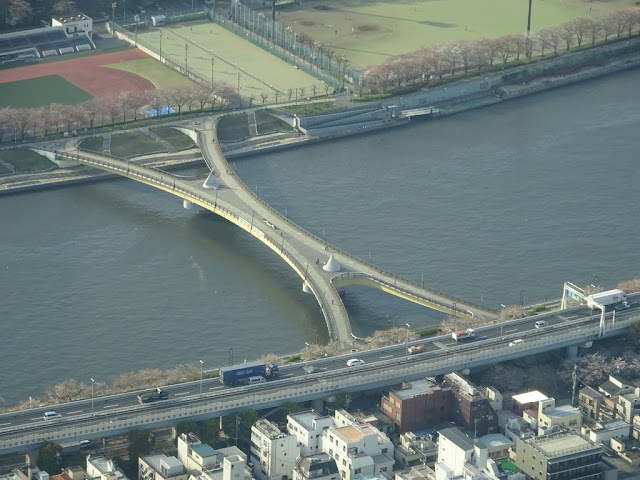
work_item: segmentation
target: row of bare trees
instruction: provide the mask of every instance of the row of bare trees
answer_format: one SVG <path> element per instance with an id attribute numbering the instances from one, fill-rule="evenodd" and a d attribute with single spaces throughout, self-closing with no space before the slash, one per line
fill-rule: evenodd
<path id="1" fill-rule="evenodd" d="M 532 58 L 535 52 L 541 57 L 551 53 L 569 52 L 573 46 L 581 47 L 587 43 L 592 46 L 599 43 L 634 35 L 634 30 L 640 23 L 640 8 L 633 7 L 612 12 L 598 18 L 577 18 L 558 26 L 549 27 L 536 33 L 509 34 L 498 38 L 484 38 L 473 41 L 461 40 L 421 49 L 411 53 L 391 57 L 381 64 L 367 69 L 365 73 L 366 85 L 372 92 L 384 92 L 390 89 L 410 84 L 428 82 L 432 79 L 442 79 L 444 75 L 454 75 L 461 72 L 466 73 L 473 69 L 481 69 L 493 66 L 497 63 L 505 64 L 525 58 Z"/>
<path id="2" fill-rule="evenodd" d="M 230 85 L 218 81 L 211 86 L 192 86 L 134 92 L 123 92 L 117 95 L 95 98 L 77 105 L 52 104 L 34 108 L 19 108 L 7 107 L 0 109 L 0 139 L 21 140 L 28 138 L 46 137 L 52 134 L 87 129 L 92 131 L 96 127 L 131 121 L 137 121 L 143 109 L 151 108 L 156 112 L 162 112 L 170 108 L 181 114 L 186 110 L 190 112 L 239 107 L 242 99 Z"/>

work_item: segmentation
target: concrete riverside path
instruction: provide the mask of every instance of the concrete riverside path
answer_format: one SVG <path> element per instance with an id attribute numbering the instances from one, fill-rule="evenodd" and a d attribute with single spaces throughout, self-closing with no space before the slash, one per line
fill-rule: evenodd
<path id="1" fill-rule="evenodd" d="M 325 319 L 330 337 L 342 350 L 352 348 L 362 340 L 353 334 L 347 312 L 337 289 L 352 285 L 371 286 L 405 299 L 453 315 L 474 317 L 480 320 L 494 320 L 497 316 L 495 311 L 434 291 L 363 261 L 339 249 L 295 224 L 267 204 L 245 185 L 228 163 L 220 147 L 217 137 L 217 117 L 207 117 L 193 133 L 205 161 L 212 171 L 206 180 L 182 177 L 153 167 L 143 166 L 127 160 L 90 152 L 55 151 L 56 160 L 75 162 L 127 177 L 173 194 L 183 199 L 185 208 L 203 208 L 223 217 L 257 238 L 282 258 L 301 277 L 303 291 L 314 294 Z M 298 142 L 297 138 L 288 141 Z"/>

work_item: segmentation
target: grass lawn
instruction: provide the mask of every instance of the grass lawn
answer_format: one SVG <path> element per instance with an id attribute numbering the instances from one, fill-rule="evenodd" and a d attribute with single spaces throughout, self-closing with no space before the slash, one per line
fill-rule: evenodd
<path id="1" fill-rule="evenodd" d="M 15 174 L 38 172 L 57 168 L 57 165 L 53 163 L 43 156 L 30 149 L 24 148 L 18 148 L 14 149 L 6 149 L 0 151 L 0 158 L 3 162 L 15 166 Z"/>
<path id="2" fill-rule="evenodd" d="M 131 158 L 142 155 L 146 155 L 156 153 L 163 153 L 168 152 L 161 143 L 139 131 L 125 132 L 120 134 L 112 135 L 111 139 L 110 148 L 111 155 L 122 158 Z"/>
<path id="3" fill-rule="evenodd" d="M 228 115 L 219 120 L 217 131 L 218 138 L 220 142 L 234 142 L 244 140 L 250 136 L 248 120 L 246 113 L 239 113 L 237 114 Z"/>
<path id="4" fill-rule="evenodd" d="M 305 0 L 302 5 L 280 11 L 276 21 L 291 26 L 298 34 L 305 33 L 315 40 L 335 51 L 334 58 L 344 54 L 351 65 L 357 68 L 380 64 L 388 57 L 417 50 L 426 46 L 458 40 L 474 40 L 485 37 L 498 37 L 506 34 L 526 31 L 528 7 L 528 1 L 496 0 L 481 2 L 474 0 L 416 0 L 394 1 L 390 0 L 373 2 L 361 0 Z M 609 11 L 630 6 L 623 0 L 600 1 L 564 0 L 535 0 L 532 5 L 531 29 L 535 32 L 547 27 L 561 24 L 575 17 L 598 17 Z"/>
<path id="5" fill-rule="evenodd" d="M 212 58 L 214 58 L 213 67 L 213 80 L 226 83 L 240 89 L 240 94 L 244 97 L 254 96 L 256 103 L 261 102 L 261 94 L 268 94 L 273 102 L 273 95 L 276 90 L 280 91 L 280 100 L 284 100 L 287 90 L 303 87 L 309 88 L 314 84 L 321 88 L 321 81 L 286 62 L 270 55 L 260 48 L 211 22 L 206 21 L 183 24 L 172 24 L 161 29 L 155 29 L 138 36 L 138 42 L 156 51 L 159 50 L 160 34 L 162 30 L 162 55 L 181 66 L 185 65 L 185 52 L 187 57 L 188 68 L 206 82 L 210 82 L 212 77 Z M 189 51 L 185 51 L 185 44 L 189 41 Z M 238 72 L 241 76 L 238 84 Z M 149 77 L 154 82 L 155 78 Z"/>
<path id="6" fill-rule="evenodd" d="M 167 127 L 158 127 L 156 128 L 150 128 L 149 131 L 171 144 L 177 151 L 188 149 L 194 147 L 195 144 L 191 138 L 175 128 Z"/>
<path id="7" fill-rule="evenodd" d="M 80 141 L 79 146 L 81 149 L 98 153 L 102 153 L 103 143 L 103 137 L 99 136 L 94 137 L 86 138 Z"/>
<path id="8" fill-rule="evenodd" d="M 151 81 L 159 89 L 189 86 L 195 85 L 191 80 L 152 58 L 141 59 L 124 62 L 111 65 L 107 65 L 108 67 L 130 72 L 137 74 Z"/>
<path id="9" fill-rule="evenodd" d="M 18 108 L 31 108 L 52 103 L 69 104 L 77 104 L 90 99 L 93 97 L 83 90 L 75 86 L 58 75 L 51 75 L 42 77 L 22 80 L 0 84 L 0 108 L 10 106 Z"/>
<path id="10" fill-rule="evenodd" d="M 262 135 L 270 133 L 281 132 L 292 132 L 294 131 L 293 127 L 285 122 L 269 113 L 267 110 L 256 110 L 255 115 L 258 134 Z"/>

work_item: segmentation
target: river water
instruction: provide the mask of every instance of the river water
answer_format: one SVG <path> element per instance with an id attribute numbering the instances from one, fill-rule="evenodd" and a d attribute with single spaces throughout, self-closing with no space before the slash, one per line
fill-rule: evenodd
<path id="1" fill-rule="evenodd" d="M 418 122 L 408 127 L 232 162 L 239 175 L 270 204 L 312 232 L 351 253 L 432 288 L 485 305 L 532 303 L 560 297 L 563 281 L 614 287 L 618 281 L 638 276 L 640 225 L 636 210 L 640 202 L 639 176 L 637 165 L 640 125 L 639 70 L 633 71 L 435 121 Z M 211 368 L 248 359 L 270 352 L 285 354 L 301 350 L 305 341 L 326 340 L 326 328 L 313 298 L 301 292 L 301 282 L 278 257 L 252 237 L 212 215 L 190 213 L 171 195 L 125 180 L 4 197 L 0 197 L 0 315 L 3 343 L 0 394 L 8 403 L 43 394 L 46 386 L 67 379 L 107 381 L 117 374 L 146 367 L 166 368 L 187 363 Z M 412 328 L 436 324 L 442 315 L 366 288 L 350 288 L 343 294 L 357 334 L 365 335 L 380 328 L 410 324 Z"/>

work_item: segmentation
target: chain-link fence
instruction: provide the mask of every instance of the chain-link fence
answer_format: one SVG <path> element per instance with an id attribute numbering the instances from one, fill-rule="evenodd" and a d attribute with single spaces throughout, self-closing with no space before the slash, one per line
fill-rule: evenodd
<path id="1" fill-rule="evenodd" d="M 345 83 L 358 84 L 360 80 L 360 71 L 349 67 L 349 61 L 344 55 L 336 56 L 332 48 L 315 41 L 308 43 L 302 41 L 305 37 L 299 34 L 289 26 L 283 25 L 271 18 L 270 11 L 257 11 L 237 2 L 233 2 L 229 9 L 209 10 L 209 18 L 220 26 L 229 30 L 246 39 L 255 45 L 288 62 L 294 63 L 297 67 L 310 74 L 319 78 L 336 89 L 344 88 Z"/>
<path id="2" fill-rule="evenodd" d="M 329 96 L 344 87 L 344 81 L 342 82 L 322 68 L 322 63 L 315 65 L 292 52 L 277 45 L 271 45 L 254 32 L 250 32 L 228 20 L 228 10 L 226 13 L 210 11 L 177 11 L 163 17 L 163 22 L 161 26 L 171 30 L 171 24 L 181 21 L 208 18 L 224 28 L 247 39 L 253 44 L 284 60 L 320 80 L 317 84 L 297 87 L 280 90 L 264 81 L 258 76 L 210 49 L 175 31 L 172 33 L 180 36 L 185 42 L 185 55 L 162 49 L 162 30 L 159 39 L 145 34 L 151 26 L 158 22 L 156 17 L 149 16 L 115 24 L 111 23 L 112 33 L 134 45 L 142 48 L 155 55 L 160 61 L 201 84 L 208 85 L 212 82 L 212 72 L 203 70 L 189 61 L 189 47 L 197 48 L 208 53 L 213 59 L 222 61 L 237 70 L 238 92 L 243 96 L 245 104 L 271 105 L 285 103 L 305 103 L 319 96 Z M 240 79 L 250 77 L 264 87 L 264 91 L 257 95 L 242 95 Z M 294 32 L 286 38 L 289 42 L 296 37 Z M 330 65 L 327 60 L 325 65 Z"/>

